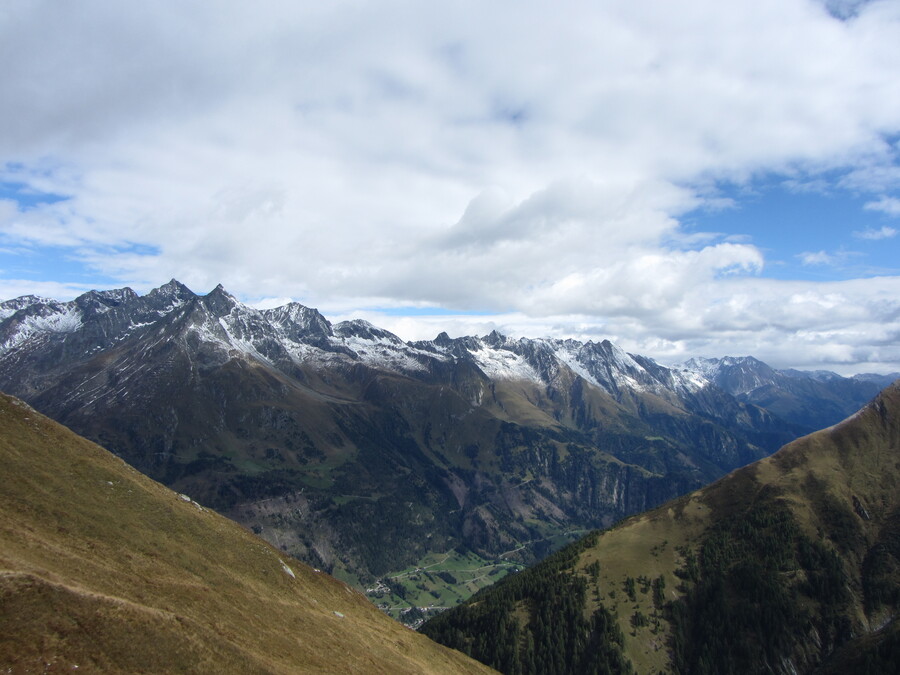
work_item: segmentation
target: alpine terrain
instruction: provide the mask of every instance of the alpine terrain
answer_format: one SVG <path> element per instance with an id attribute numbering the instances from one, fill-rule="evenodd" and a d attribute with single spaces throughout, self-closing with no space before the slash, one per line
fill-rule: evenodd
<path id="1" fill-rule="evenodd" d="M 846 378 L 829 371 L 777 370 L 752 357 L 725 357 L 712 359 L 691 359 L 681 367 L 703 378 L 744 402 L 759 405 L 787 421 L 800 425 L 811 431 L 821 429 L 847 417 L 866 404 L 882 389 L 900 377 L 900 372 L 887 375 L 862 374 Z"/>
<path id="2" fill-rule="evenodd" d="M 175 280 L 141 297 L 128 288 L 87 293 L 68 303 L 28 296 L 0 304 L 0 388 L 110 450 L 146 474 L 247 526 L 283 551 L 362 586 L 385 608 L 407 609 L 413 624 L 421 607 L 448 606 L 524 563 L 530 563 L 587 529 L 601 527 L 685 493 L 772 452 L 831 415 L 830 424 L 846 415 L 843 390 L 850 387 L 861 400 L 878 392 L 875 382 L 806 377 L 783 371 L 776 379 L 777 397 L 752 396 L 723 382 L 705 361 L 671 369 L 606 342 L 512 338 L 497 334 L 409 343 L 362 320 L 332 324 L 315 310 L 295 303 L 263 312 L 242 304 L 220 287 L 201 297 Z M 836 402 L 829 410 L 805 395 Z M 794 414 L 809 407 L 817 414 Z"/>
<path id="3" fill-rule="evenodd" d="M 900 380 L 857 413 L 837 425 L 796 440 L 772 456 L 737 470 L 713 484 L 601 532 L 593 533 L 523 573 L 508 578 L 426 623 L 422 631 L 436 640 L 462 650 L 506 673 L 630 672 L 647 673 L 830 673 L 879 674 L 895 672 L 900 658 L 900 434 Z"/>
<path id="4" fill-rule="evenodd" d="M 108 452 L 34 411 L 17 399 L 0 394 L 0 460 L 4 469 L 0 488 L 0 671 L 7 673 L 388 673 L 487 673 L 491 670 L 406 628 L 382 614 L 358 591 L 289 557 L 230 520 L 150 480 Z"/>

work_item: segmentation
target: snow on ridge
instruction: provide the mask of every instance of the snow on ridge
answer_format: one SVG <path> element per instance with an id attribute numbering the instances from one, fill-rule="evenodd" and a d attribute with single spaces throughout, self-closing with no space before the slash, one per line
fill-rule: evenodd
<path id="1" fill-rule="evenodd" d="M 20 308 L 14 308 L 0 307 L 0 322 L 5 320 L 17 312 Z"/>
<path id="2" fill-rule="evenodd" d="M 434 354 L 417 349 L 399 341 L 378 335 L 373 338 L 369 338 L 353 336 L 345 337 L 335 337 L 330 340 L 332 344 L 344 346 L 356 354 L 362 362 L 380 367 L 397 370 L 416 371 L 425 371 L 426 367 L 415 355 L 424 355 L 432 359 L 436 358 Z"/>
<path id="3" fill-rule="evenodd" d="M 271 360 L 259 351 L 250 339 L 246 339 L 238 335 L 235 326 L 229 324 L 224 317 L 211 317 L 210 322 L 206 322 L 194 324 L 189 329 L 197 334 L 202 342 L 214 345 L 229 353 L 234 351 L 265 363 L 271 364 Z M 217 332 L 216 328 L 222 330 Z"/>
<path id="4" fill-rule="evenodd" d="M 160 318 L 164 317 L 176 311 L 185 305 L 188 301 L 173 299 L 172 303 L 162 308 L 155 310 L 155 312 L 158 316 Z"/>
<path id="5" fill-rule="evenodd" d="M 259 351 L 254 342 L 255 335 L 239 313 L 235 313 L 236 307 L 227 316 L 218 318 L 218 324 L 226 335 L 227 344 L 233 349 L 271 365 L 271 360 Z M 241 310 L 249 309 L 263 317 L 257 310 L 241 305 Z"/>
<path id="6" fill-rule="evenodd" d="M 0 321 L 7 319 L 18 311 L 36 304 L 41 304 L 48 305 L 57 303 L 54 300 L 40 296 L 32 295 L 26 295 L 8 300 L 0 303 Z"/>
<path id="7" fill-rule="evenodd" d="M 579 357 L 580 349 L 574 349 L 569 340 L 565 342 L 559 342 L 551 345 L 555 357 L 564 364 L 577 375 L 589 383 L 609 393 L 608 389 L 598 380 L 586 365 Z M 582 344 L 578 343 L 580 348 L 584 348 Z"/>
<path id="8" fill-rule="evenodd" d="M 691 387 L 695 391 L 706 388 L 710 385 L 710 380 L 699 371 L 681 368 L 670 368 L 670 370 L 680 378 L 686 386 Z"/>
<path id="9" fill-rule="evenodd" d="M 140 297 L 127 288 L 91 293 L 101 299 L 123 301 L 140 298 L 122 335 L 126 336 L 145 328 L 197 298 L 210 298 L 197 306 L 209 314 L 189 328 L 205 343 L 270 364 L 287 358 L 298 364 L 325 367 L 332 363 L 357 361 L 384 370 L 407 373 L 428 371 L 433 362 L 452 361 L 466 353 L 489 378 L 527 381 L 543 385 L 551 384 L 561 365 L 590 385 L 612 394 L 618 389 L 639 391 L 686 388 L 696 390 L 709 384 L 697 368 L 670 368 L 668 373 L 655 368 L 649 359 L 634 357 L 607 339 L 599 343 L 545 338 L 510 338 L 493 332 L 488 336 L 451 339 L 442 333 L 432 342 L 409 343 L 361 318 L 332 325 L 316 310 L 294 302 L 274 309 L 260 310 L 241 303 L 219 286 L 207 296 L 197 296 L 179 284 L 172 282 Z M 17 334 L 0 348 L 3 352 L 37 333 L 66 333 L 80 329 L 83 320 L 73 303 L 49 302 L 45 310 L 66 309 L 45 317 L 33 316 L 22 320 Z M 9 301 L 0 304 L 0 320 L 21 308 Z M 17 304 L 26 306 L 43 300 L 25 295 Z M 108 308 L 97 303 L 100 312 Z"/>
<path id="10" fill-rule="evenodd" d="M 626 352 L 613 343 L 606 340 L 598 344 L 593 342 L 583 343 L 576 341 L 552 341 L 551 345 L 555 356 L 575 373 L 591 384 L 612 395 L 611 388 L 625 388 L 638 391 L 654 388 L 639 381 L 638 377 L 655 381 L 652 375 Z M 597 372 L 598 365 L 601 372 Z"/>
<path id="11" fill-rule="evenodd" d="M 332 327 L 334 338 L 347 340 L 352 339 L 356 339 L 388 345 L 395 346 L 409 346 L 397 336 L 384 329 L 378 327 L 363 319 L 354 319 L 337 323 Z"/>
<path id="12" fill-rule="evenodd" d="M 216 328 L 224 330 L 221 325 L 217 323 L 212 325 L 204 321 L 200 323 L 192 323 L 187 330 L 196 334 L 201 343 L 210 344 L 214 345 L 227 352 L 237 348 L 229 342 L 229 336 L 226 330 L 224 337 Z"/>
<path id="13" fill-rule="evenodd" d="M 80 312 L 74 307 L 67 307 L 65 311 L 51 314 L 47 316 L 39 316 L 27 317 L 23 324 L 27 325 L 33 330 L 56 333 L 68 333 L 76 331 L 81 327 L 82 323 Z"/>
<path id="14" fill-rule="evenodd" d="M 82 319 L 78 308 L 72 303 L 66 303 L 63 310 L 54 312 L 47 315 L 26 316 L 17 327 L 16 333 L 0 347 L 0 351 L 4 352 L 14 348 L 36 335 L 45 334 L 66 334 L 76 332 L 82 325 Z"/>
<path id="15" fill-rule="evenodd" d="M 523 356 L 504 348 L 493 348 L 482 344 L 481 348 L 476 350 L 468 350 L 483 372 L 491 378 L 514 380 L 524 380 L 542 384 L 543 381 L 539 374 L 527 361 Z"/>
<path id="16" fill-rule="evenodd" d="M 687 372 L 695 374 L 707 379 L 713 378 L 723 365 L 722 360 L 714 358 L 694 357 L 683 363 L 673 366 L 683 372 Z"/>
<path id="17" fill-rule="evenodd" d="M 332 352 L 328 352 L 318 347 L 307 343 L 290 341 L 283 344 L 288 354 L 293 361 L 298 364 L 307 363 L 327 364 L 339 358 L 346 358 L 345 355 Z"/>
<path id="18" fill-rule="evenodd" d="M 308 332 L 319 332 L 326 335 L 331 335 L 332 331 L 331 324 L 316 309 L 307 307 L 297 302 L 293 302 L 271 309 L 262 310 L 262 315 L 282 334 L 286 334 L 290 325 Z"/>
<path id="19" fill-rule="evenodd" d="M 615 364 L 622 370 L 634 370 L 646 372 L 646 369 L 640 364 L 628 353 L 616 344 L 609 342 L 610 348 L 610 352 L 614 359 Z"/>

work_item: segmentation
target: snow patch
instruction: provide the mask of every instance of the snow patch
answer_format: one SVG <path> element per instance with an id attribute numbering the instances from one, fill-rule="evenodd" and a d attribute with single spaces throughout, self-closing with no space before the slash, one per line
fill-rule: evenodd
<path id="1" fill-rule="evenodd" d="M 18 311 L 36 304 L 53 304 L 55 301 L 51 299 L 33 295 L 26 295 L 0 303 L 0 321 L 7 319 Z"/>
<path id="2" fill-rule="evenodd" d="M 0 348 L 0 353 L 10 350 L 25 342 L 35 336 L 45 334 L 66 334 L 75 332 L 83 325 L 80 313 L 75 306 L 71 305 L 60 311 L 44 316 L 26 316 L 17 327 L 15 334 L 8 339 Z"/>
<path id="3" fill-rule="evenodd" d="M 353 336 L 351 337 L 333 339 L 333 342 L 349 348 L 365 363 L 379 367 L 393 370 L 416 371 L 425 371 L 425 367 L 415 355 L 420 354 L 427 358 L 434 359 L 435 355 L 420 351 L 384 337 L 377 337 L 370 339 Z"/>
<path id="4" fill-rule="evenodd" d="M 524 357 L 513 352 L 503 349 L 493 349 L 487 346 L 482 346 L 481 348 L 470 352 L 477 364 L 485 374 L 492 378 L 516 380 L 524 380 L 539 383 L 544 383 L 537 371 L 528 363 Z"/>
<path id="5" fill-rule="evenodd" d="M 593 374 L 579 358 L 579 352 L 571 348 L 570 345 L 562 344 L 564 345 L 556 345 L 554 352 L 554 356 L 577 375 L 591 384 L 609 393 L 607 389 Z"/>
<path id="6" fill-rule="evenodd" d="M 677 369 L 672 371 L 681 378 L 685 385 L 695 391 L 708 387 L 710 383 L 709 381 L 701 372 L 684 369 Z"/>

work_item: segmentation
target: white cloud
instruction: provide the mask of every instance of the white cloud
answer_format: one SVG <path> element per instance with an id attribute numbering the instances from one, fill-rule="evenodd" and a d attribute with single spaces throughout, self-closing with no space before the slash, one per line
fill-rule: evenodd
<path id="1" fill-rule="evenodd" d="M 835 257 L 822 250 L 815 252 L 804 252 L 798 255 L 803 265 L 813 266 L 816 265 L 831 265 L 835 263 Z"/>
<path id="2" fill-rule="evenodd" d="M 22 211 L 0 205 L 0 245 L 64 247 L 96 271 L 143 290 L 175 277 L 200 290 L 221 283 L 244 298 L 291 298 L 340 311 L 373 306 L 433 305 L 527 318 L 515 323 L 556 332 L 600 325 L 633 344 L 681 344 L 678 331 L 715 330 L 723 341 L 748 320 L 716 294 L 739 280 L 754 284 L 765 269 L 763 252 L 737 235 L 688 232 L 678 218 L 696 207 L 729 208 L 734 204 L 707 189 L 719 179 L 742 181 L 762 172 L 782 171 L 809 185 L 826 169 L 848 170 L 844 185 L 884 195 L 900 185 L 896 148 L 884 139 L 900 130 L 900 6 L 895 2 L 817 4 L 801 0 L 654 2 L 631 6 L 616 2 L 426 3 L 398 0 L 375 3 L 117 3 L 89 0 L 70 6 L 44 1 L 10 0 L 0 15 L 0 126 L 0 178 L 71 199 Z M 808 264 L 832 262 L 835 254 L 810 252 Z M 783 303 L 781 285 L 754 286 Z M 717 322 L 706 319 L 701 300 L 716 303 Z"/>
<path id="3" fill-rule="evenodd" d="M 886 226 L 877 229 L 873 228 L 868 228 L 864 230 L 854 232 L 854 235 L 859 238 L 869 240 L 880 240 L 892 238 L 897 235 L 898 231 L 894 228 Z"/>
<path id="4" fill-rule="evenodd" d="M 900 216 L 900 199 L 888 197 L 884 197 L 877 201 L 866 203 L 864 208 L 868 210 L 879 211 L 892 216 Z"/>
<path id="5" fill-rule="evenodd" d="M 285 297 L 278 297 L 274 298 L 270 297 L 268 298 L 264 298 L 252 303 L 252 306 L 260 310 L 270 309 L 284 306 L 290 303 L 294 302 L 293 298 Z"/>
<path id="6" fill-rule="evenodd" d="M 11 279 L 5 278 L 0 281 L 0 299 L 11 299 L 26 295 L 32 295 L 64 301 L 71 300 L 84 293 L 92 290 L 92 286 L 48 281 L 43 282 L 26 279 Z"/>

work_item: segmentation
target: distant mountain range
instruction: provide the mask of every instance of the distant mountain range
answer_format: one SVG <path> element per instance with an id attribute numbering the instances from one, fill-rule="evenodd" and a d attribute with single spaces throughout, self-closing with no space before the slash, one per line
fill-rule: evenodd
<path id="1" fill-rule="evenodd" d="M 727 357 L 719 359 L 693 358 L 680 367 L 703 378 L 744 402 L 760 406 L 786 420 L 812 430 L 824 428 L 853 413 L 868 402 L 879 391 L 900 377 L 900 373 L 886 374 L 860 374 L 846 378 L 830 371 L 777 370 L 752 357 Z"/>
<path id="2" fill-rule="evenodd" d="M 331 324 L 316 310 L 295 303 L 262 312 L 242 304 L 220 287 L 201 297 L 175 280 L 141 297 L 129 289 L 87 293 L 68 303 L 28 296 L 0 303 L 0 388 L 119 455 L 142 472 L 238 520 L 280 548 L 319 567 L 364 583 L 411 564 L 429 553 L 472 550 L 488 558 L 506 554 L 528 563 L 547 553 L 554 538 L 572 529 L 601 527 L 706 484 L 733 469 L 763 457 L 805 432 L 836 422 L 878 393 L 879 380 L 773 370 L 752 358 L 696 361 L 671 369 L 608 342 L 510 338 L 497 334 L 409 343 L 362 320 Z"/>
<path id="3" fill-rule="evenodd" d="M 525 673 L 617 672 L 718 674 L 723 673 L 852 673 L 860 675 L 896 672 L 900 656 L 900 429 L 900 383 L 895 383 L 847 421 L 790 443 L 773 456 L 737 470 L 713 484 L 585 538 L 518 575 L 507 578 L 425 624 L 422 631 L 437 641 L 461 650 L 510 675 Z"/>
<path id="4" fill-rule="evenodd" d="M 0 461 L 3 467 L 0 498 L 0 670 L 5 673 L 308 673 L 453 674 L 494 672 L 480 664 L 412 632 L 380 613 L 360 592 L 283 554 L 235 523 L 145 477 L 108 452 L 65 429 L 12 397 L 0 395 Z"/>

